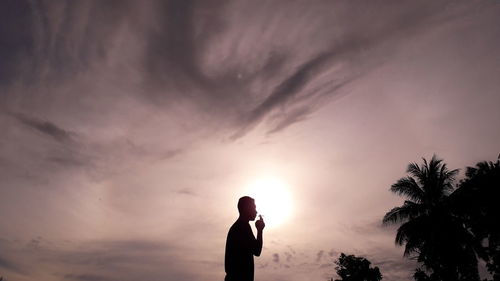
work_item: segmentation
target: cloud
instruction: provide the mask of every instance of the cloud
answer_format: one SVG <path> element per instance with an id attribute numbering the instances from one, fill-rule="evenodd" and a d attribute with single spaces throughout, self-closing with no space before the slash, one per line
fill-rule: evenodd
<path id="1" fill-rule="evenodd" d="M 2 1 L 0 4 L 0 37 L 5 44 L 1 44 L 0 49 L 0 58 L 2 62 L 0 65 L 0 86 L 10 82 L 19 75 L 24 70 L 19 62 L 31 54 L 32 50 L 33 40 L 29 31 L 32 23 L 29 11 L 28 3 L 25 1 Z M 11 28 L 14 26 L 18 28 Z"/>
<path id="2" fill-rule="evenodd" d="M 21 113 L 11 113 L 12 116 L 25 125 L 37 131 L 38 132 L 50 137 L 57 141 L 61 143 L 66 143 L 66 144 L 74 142 L 75 133 L 68 131 L 63 129 L 51 122 L 28 116 Z"/>
<path id="3" fill-rule="evenodd" d="M 321 250 L 317 252 L 316 257 L 316 262 L 320 262 L 323 257 L 324 252 L 325 251 Z"/>
<path id="4" fill-rule="evenodd" d="M 274 253 L 273 256 L 273 262 L 278 263 L 280 263 L 280 257 L 278 253 Z"/>
<path id="5" fill-rule="evenodd" d="M 287 3 L 286 8 L 281 7 L 282 3 L 270 3 L 266 10 L 248 9 L 243 2 L 213 1 L 208 4 L 204 1 L 191 0 L 187 1 L 169 0 L 137 4 L 133 1 L 107 1 L 71 2 L 19 1 L 2 10 L 17 10 L 20 14 L 4 16 L 5 26 L 20 26 L 19 30 L 2 29 L 1 35 L 12 47 L 0 51 L 7 59 L 1 71 L 5 85 L 30 80 L 37 87 L 51 87 L 64 84 L 84 74 L 96 80 L 105 77 L 141 90 L 129 94 L 138 102 L 146 101 L 166 110 L 175 104 L 191 104 L 196 115 L 205 116 L 203 126 L 227 126 L 231 127 L 233 139 L 239 138 L 260 124 L 267 124 L 269 133 L 276 133 L 295 123 L 305 120 L 330 98 L 339 94 L 345 86 L 358 80 L 383 63 L 400 42 L 433 25 L 447 21 L 454 12 L 447 1 L 421 2 L 401 1 L 384 4 L 387 9 L 372 7 L 373 3 L 360 1 L 348 5 L 344 3 L 316 3 L 292 22 L 289 15 L 301 11 L 302 6 L 295 3 Z M 233 29 L 232 17 L 242 17 L 246 21 L 234 22 L 235 26 L 248 32 Z M 259 29 L 260 25 L 272 20 L 273 28 Z M 61 132 L 47 122 L 45 131 Z M 245 43 L 257 41 L 260 45 L 251 50 L 252 44 Z M 230 55 L 218 53 L 227 49 Z M 372 10 L 367 14 L 360 11 L 365 9 Z M 290 34 L 283 38 L 283 32 Z M 33 95 L 27 92 L 21 95 Z"/>
<path id="6" fill-rule="evenodd" d="M 373 266 L 378 266 L 384 278 L 392 280 L 403 280 L 411 278 L 412 275 L 416 267 L 416 263 L 413 261 L 401 258 L 402 259 L 396 259 L 393 257 L 387 257 L 387 260 L 380 257 L 376 260 L 371 261 Z"/>
<path id="7" fill-rule="evenodd" d="M 147 29 L 145 55 L 144 61 L 147 72 L 147 81 L 162 85 L 167 84 L 175 89 L 176 85 L 184 88 L 187 84 L 194 84 L 199 87 L 208 87 L 207 93 L 211 93 L 211 83 L 200 68 L 200 54 L 205 46 L 218 32 L 224 28 L 220 13 L 226 1 L 216 0 L 208 4 L 203 1 L 191 0 L 171 0 L 167 1 L 157 1 L 152 5 L 157 13 L 153 15 L 155 22 Z M 169 95 L 164 90 L 162 94 Z"/>
<path id="8" fill-rule="evenodd" d="M 8 143 L 8 146 L 15 147 L 22 151 L 17 154 L 17 158 L 22 158 L 27 151 L 42 151 L 38 160 L 50 165 L 38 166 L 30 170 L 30 173 L 39 174 L 37 172 L 57 169 L 54 164 L 58 167 L 64 169 L 71 168 L 84 169 L 89 172 L 96 167 L 98 156 L 95 151 L 90 151 L 82 142 L 83 138 L 75 132 L 63 128 L 55 123 L 29 115 L 17 112 L 7 113 L 21 124 L 24 129 L 29 129 L 19 135 L 16 143 Z M 33 132 L 40 137 L 41 138 L 33 138 Z M 37 159 L 29 159 L 34 162 Z M 5 156 L 9 157 L 8 152 Z"/>
<path id="9" fill-rule="evenodd" d="M 58 255 L 53 256 L 54 261 L 70 264 L 111 269 L 129 265 L 129 266 L 142 264 L 146 265 L 148 262 L 157 263 L 156 259 L 161 257 L 164 253 L 167 254 L 172 250 L 172 246 L 164 242 L 144 240 L 105 240 L 99 241 L 84 243 L 80 249 L 64 251 L 59 252 Z"/>
<path id="10" fill-rule="evenodd" d="M 340 256 L 340 252 L 334 249 L 332 249 L 328 252 L 328 256 L 332 258 L 338 258 L 336 257 Z"/>
<path id="11" fill-rule="evenodd" d="M 64 279 L 72 280 L 85 281 L 100 281 L 109 280 L 109 277 L 105 276 L 96 275 L 90 274 L 66 274 L 65 276 L 64 274 Z"/>
<path id="12" fill-rule="evenodd" d="M 292 98 L 300 92 L 321 70 L 321 67 L 328 63 L 328 55 L 324 54 L 320 55 L 304 63 L 291 75 L 279 84 L 272 93 L 263 100 L 257 107 L 253 109 L 245 116 L 240 124 L 241 128 L 231 137 L 234 139 L 239 138 L 261 121 L 272 111 L 278 107 L 286 107 L 287 103 L 290 103 Z M 283 117 L 274 117 L 281 120 L 273 128 L 269 130 L 269 133 L 275 133 L 287 127 L 292 124 L 303 120 L 308 114 L 312 112 L 311 108 L 307 106 L 303 106 L 297 109 L 292 110 L 291 114 L 283 114 Z"/>
<path id="13" fill-rule="evenodd" d="M 190 189 L 186 188 L 178 190 L 177 189 L 176 193 L 184 195 L 195 196 L 197 196 L 197 193 Z"/>
<path id="14" fill-rule="evenodd" d="M 8 261 L 4 258 L 0 259 L 0 266 L 5 269 L 7 278 L 11 272 L 22 273 L 28 277 L 35 277 L 39 280 L 49 280 L 55 275 L 67 280 L 93 281 L 104 280 L 136 280 L 142 278 L 148 280 L 192 280 L 198 273 L 191 273 L 187 269 L 190 265 L 195 272 L 198 266 L 196 257 L 192 257 L 193 263 L 180 256 L 176 247 L 166 242 L 150 240 L 102 240 L 96 241 L 79 242 L 71 245 L 53 241 L 48 241 L 35 249 L 31 248 L 10 247 L 9 252 L 14 259 L 19 259 L 20 264 L 29 265 L 32 270 L 28 273 L 22 271 L 14 261 Z M 46 271 L 50 268 L 58 268 L 55 272 L 51 271 L 54 275 L 46 276 Z"/>
<path id="15" fill-rule="evenodd" d="M 21 274 L 24 274 L 25 272 L 19 265 L 13 262 L 8 260 L 5 258 L 0 257 L 0 267 L 5 269 L 6 270 Z"/>
<path id="16" fill-rule="evenodd" d="M 11 226 L 1 231 L 11 238 L 39 232 L 45 236 L 117 235 L 126 230 L 149 232 L 153 235 L 177 235 L 200 242 L 197 232 L 200 224 L 213 231 L 204 234 L 215 236 L 216 214 L 201 223 L 194 209 L 202 206 L 226 187 L 238 184 L 240 157 L 230 156 L 232 146 L 225 143 L 212 150 L 213 139 L 242 138 L 253 132 L 280 140 L 278 134 L 296 124 L 308 121 L 331 100 L 348 94 L 359 86 L 365 93 L 352 99 L 369 105 L 356 108 L 360 112 L 400 95 L 413 108 L 415 100 L 406 93 L 419 88 L 410 80 L 421 81 L 413 71 L 411 61 L 439 60 L 448 50 L 455 50 L 457 56 L 442 62 L 460 62 L 464 53 L 468 59 L 458 64 L 465 75 L 492 76 L 491 58 L 498 48 L 470 46 L 495 46 L 496 31 L 485 30 L 496 23 L 491 6 L 463 1 L 317 1 L 202 1 L 198 0 L 136 1 L 19 1 L 0 2 L 0 63 L 0 111 L 13 113 L 0 115 L 1 212 L 15 214 L 23 223 L 11 224 L 9 215 L 0 221 Z M 1 259 L 4 267 L 34 268 L 38 272 L 51 272 L 51 265 L 61 265 L 60 279 L 115 279 L 178 280 L 187 279 L 195 271 L 183 252 L 167 243 L 101 242 L 47 250 L 42 242 L 33 242 L 28 250 L 5 251 Z M 401 262 L 401 250 L 373 250 L 372 244 L 391 248 L 394 229 L 379 230 L 371 221 L 345 228 L 347 239 L 364 238 L 353 243 L 375 263 L 382 261 L 384 276 L 402 276 L 406 273 Z M 349 168 L 347 163 L 356 157 L 365 134 L 356 131 L 356 117 L 368 125 L 373 119 L 364 113 L 341 120 L 349 130 L 339 130 L 334 141 L 322 132 L 314 131 L 322 140 L 338 147 L 336 140 L 343 138 L 349 161 L 331 160 Z M 307 273 L 317 269 L 321 260 L 338 257 L 338 251 L 311 252 L 305 257 L 290 248 L 288 252 L 274 250 L 280 267 L 297 267 Z M 442 36 L 458 30 L 474 34 L 468 42 L 492 42 L 488 44 L 466 44 L 462 47 L 449 47 L 456 42 Z M 376 72 L 399 56 L 400 62 L 391 71 L 409 70 L 407 76 Z M 437 67 L 433 73 L 436 80 L 471 81 L 443 71 L 443 77 Z M 475 67 L 488 70 L 489 74 L 474 69 L 474 50 L 486 50 Z M 318 120 L 316 129 L 335 122 L 334 114 L 328 114 L 328 120 Z M 391 95 L 380 95 L 392 84 L 405 84 Z M 156 218 L 158 212 L 175 219 L 165 226 Z M 303 142 L 305 149 L 311 144 L 299 137 L 287 138 L 284 144 Z M 428 116 L 428 103 L 423 102 L 425 109 L 409 116 Z M 492 10 L 487 23 L 478 20 L 485 10 Z M 288 163 L 298 163 L 303 155 L 294 152 L 286 157 L 297 159 Z M 215 167 L 219 157 L 235 159 Z M 263 161 L 281 154 L 277 149 L 276 153 L 266 153 Z M 141 217 L 140 228 L 126 228 Z M 433 63 L 424 62 L 422 68 L 426 75 Z M 329 159 L 336 150 L 330 150 L 320 158 Z M 325 162 L 317 161 L 314 169 L 317 173 Z M 460 27 L 438 32 L 453 24 Z M 486 97 L 482 104 L 496 104 Z M 330 107 L 345 113 L 350 109 Z M 274 255 L 269 255 L 268 262 L 273 265 Z M 111 268 L 104 270 L 95 260 Z M 90 230 L 84 234 L 76 233 L 83 228 Z M 391 77 L 404 78 L 400 81 L 390 81 Z M 314 156 L 316 148 L 312 148 L 308 156 Z M 204 264 L 197 260 L 194 269 Z M 432 35 L 443 39 L 429 40 Z M 306 128 L 301 134 L 312 133 Z M 458 135 L 445 139 L 460 139 Z M 249 166 L 244 171 L 256 170 Z"/>
<path id="17" fill-rule="evenodd" d="M 23 1 L 17 1 L 22 8 L 12 9 L 21 13 L 15 18 L 7 18 L 12 22 L 24 22 L 22 29 L 16 29 L 16 37 L 27 38 L 21 42 L 15 41 L 11 44 L 21 44 L 23 53 L 16 57 L 16 63 L 25 66 L 16 73 L 21 78 L 39 85 L 48 85 L 45 83 L 60 83 L 62 79 L 69 79 L 92 68 L 95 63 L 99 63 L 106 60 L 111 50 L 109 46 L 113 44 L 117 32 L 121 29 L 125 19 L 133 19 L 131 12 L 135 10 L 130 1 L 109 1 L 102 3 L 95 1 L 80 2 L 62 1 L 58 2 L 46 1 Z"/>

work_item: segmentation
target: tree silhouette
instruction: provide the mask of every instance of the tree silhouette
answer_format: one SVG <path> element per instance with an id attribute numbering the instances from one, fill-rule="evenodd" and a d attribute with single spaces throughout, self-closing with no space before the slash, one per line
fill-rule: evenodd
<path id="1" fill-rule="evenodd" d="M 478 162 L 475 167 L 468 167 L 466 171 L 466 177 L 460 184 L 458 189 L 452 194 L 451 199 L 453 211 L 463 219 L 464 223 L 469 231 L 474 234 L 479 250 L 477 251 L 480 255 L 487 263 L 488 270 L 493 276 L 493 280 L 497 281 L 500 280 L 500 233 L 498 225 L 500 218 L 500 206 L 497 201 L 500 197 L 500 158 L 495 162 Z"/>
<path id="2" fill-rule="evenodd" d="M 382 280 L 382 276 L 380 272 L 378 267 L 371 268 L 370 265 L 371 263 L 366 258 L 358 257 L 351 255 L 346 256 L 343 252 L 335 262 L 337 275 L 343 279 L 336 279 L 336 281 L 378 281 Z"/>
<path id="3" fill-rule="evenodd" d="M 400 179 L 389 189 L 395 193 L 406 198 L 402 206 L 394 208 L 385 214 L 383 224 L 401 224 L 397 231 L 395 241 L 397 245 L 405 245 L 404 257 L 417 257 L 417 261 L 423 264 L 423 268 L 417 270 L 414 276 L 416 280 L 438 280 L 447 281 L 466 280 L 470 281 L 479 280 L 474 236 L 463 226 L 463 222 L 450 211 L 448 196 L 454 191 L 453 183 L 459 170 L 449 170 L 446 164 L 434 155 L 430 161 L 423 159 L 423 164 L 409 163 L 407 170 L 409 176 Z"/>
<path id="4" fill-rule="evenodd" d="M 438 281 L 431 273 L 431 276 L 427 275 L 427 273 L 423 270 L 421 268 L 417 268 L 413 276 L 416 281 Z"/>

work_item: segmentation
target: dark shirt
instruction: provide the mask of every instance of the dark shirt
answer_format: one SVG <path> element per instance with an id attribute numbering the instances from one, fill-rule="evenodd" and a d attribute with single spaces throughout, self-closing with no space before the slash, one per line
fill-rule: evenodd
<path id="1" fill-rule="evenodd" d="M 254 264 L 253 255 L 258 252 L 258 243 L 248 222 L 238 220 L 230 227 L 227 237 L 225 255 L 225 268 L 226 274 L 225 281 L 254 281 Z"/>

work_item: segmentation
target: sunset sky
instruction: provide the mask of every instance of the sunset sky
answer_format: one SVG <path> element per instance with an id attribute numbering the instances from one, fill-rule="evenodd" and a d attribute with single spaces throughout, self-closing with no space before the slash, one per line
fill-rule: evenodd
<path id="1" fill-rule="evenodd" d="M 453 168 L 463 169 L 483 160 L 496 160 L 500 150 L 500 2 L 496 0 L 360 1 L 323 0 L 283 1 L 176 0 L 164 1 L 44 1 L 0 0 L 0 275 L 8 281 L 44 281 L 165 280 L 188 281 L 224 280 L 224 244 L 228 229 L 237 217 L 237 198 L 261 189 L 262 200 L 276 202 L 276 209 L 284 210 L 283 219 L 272 218 L 276 210 L 267 210 L 263 254 L 256 260 L 256 280 L 280 281 L 325 280 L 336 276 L 333 262 L 341 252 L 363 256 L 379 267 L 385 281 L 410 280 L 416 264 L 402 257 L 404 248 L 394 246 L 395 227 L 381 227 L 381 219 L 388 210 L 404 201 L 389 191 L 390 185 L 403 176 L 409 162 L 419 162 L 435 153 Z M 279 203 L 288 196 L 288 205 Z M 270 197 L 276 189 L 279 198 Z"/>

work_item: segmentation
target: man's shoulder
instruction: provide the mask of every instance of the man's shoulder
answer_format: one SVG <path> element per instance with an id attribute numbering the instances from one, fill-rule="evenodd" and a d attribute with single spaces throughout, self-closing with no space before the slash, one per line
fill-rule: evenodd
<path id="1" fill-rule="evenodd" d="M 230 228 L 228 233 L 237 232 L 247 231 L 250 227 L 249 223 L 244 222 L 240 221 L 236 221 Z"/>

